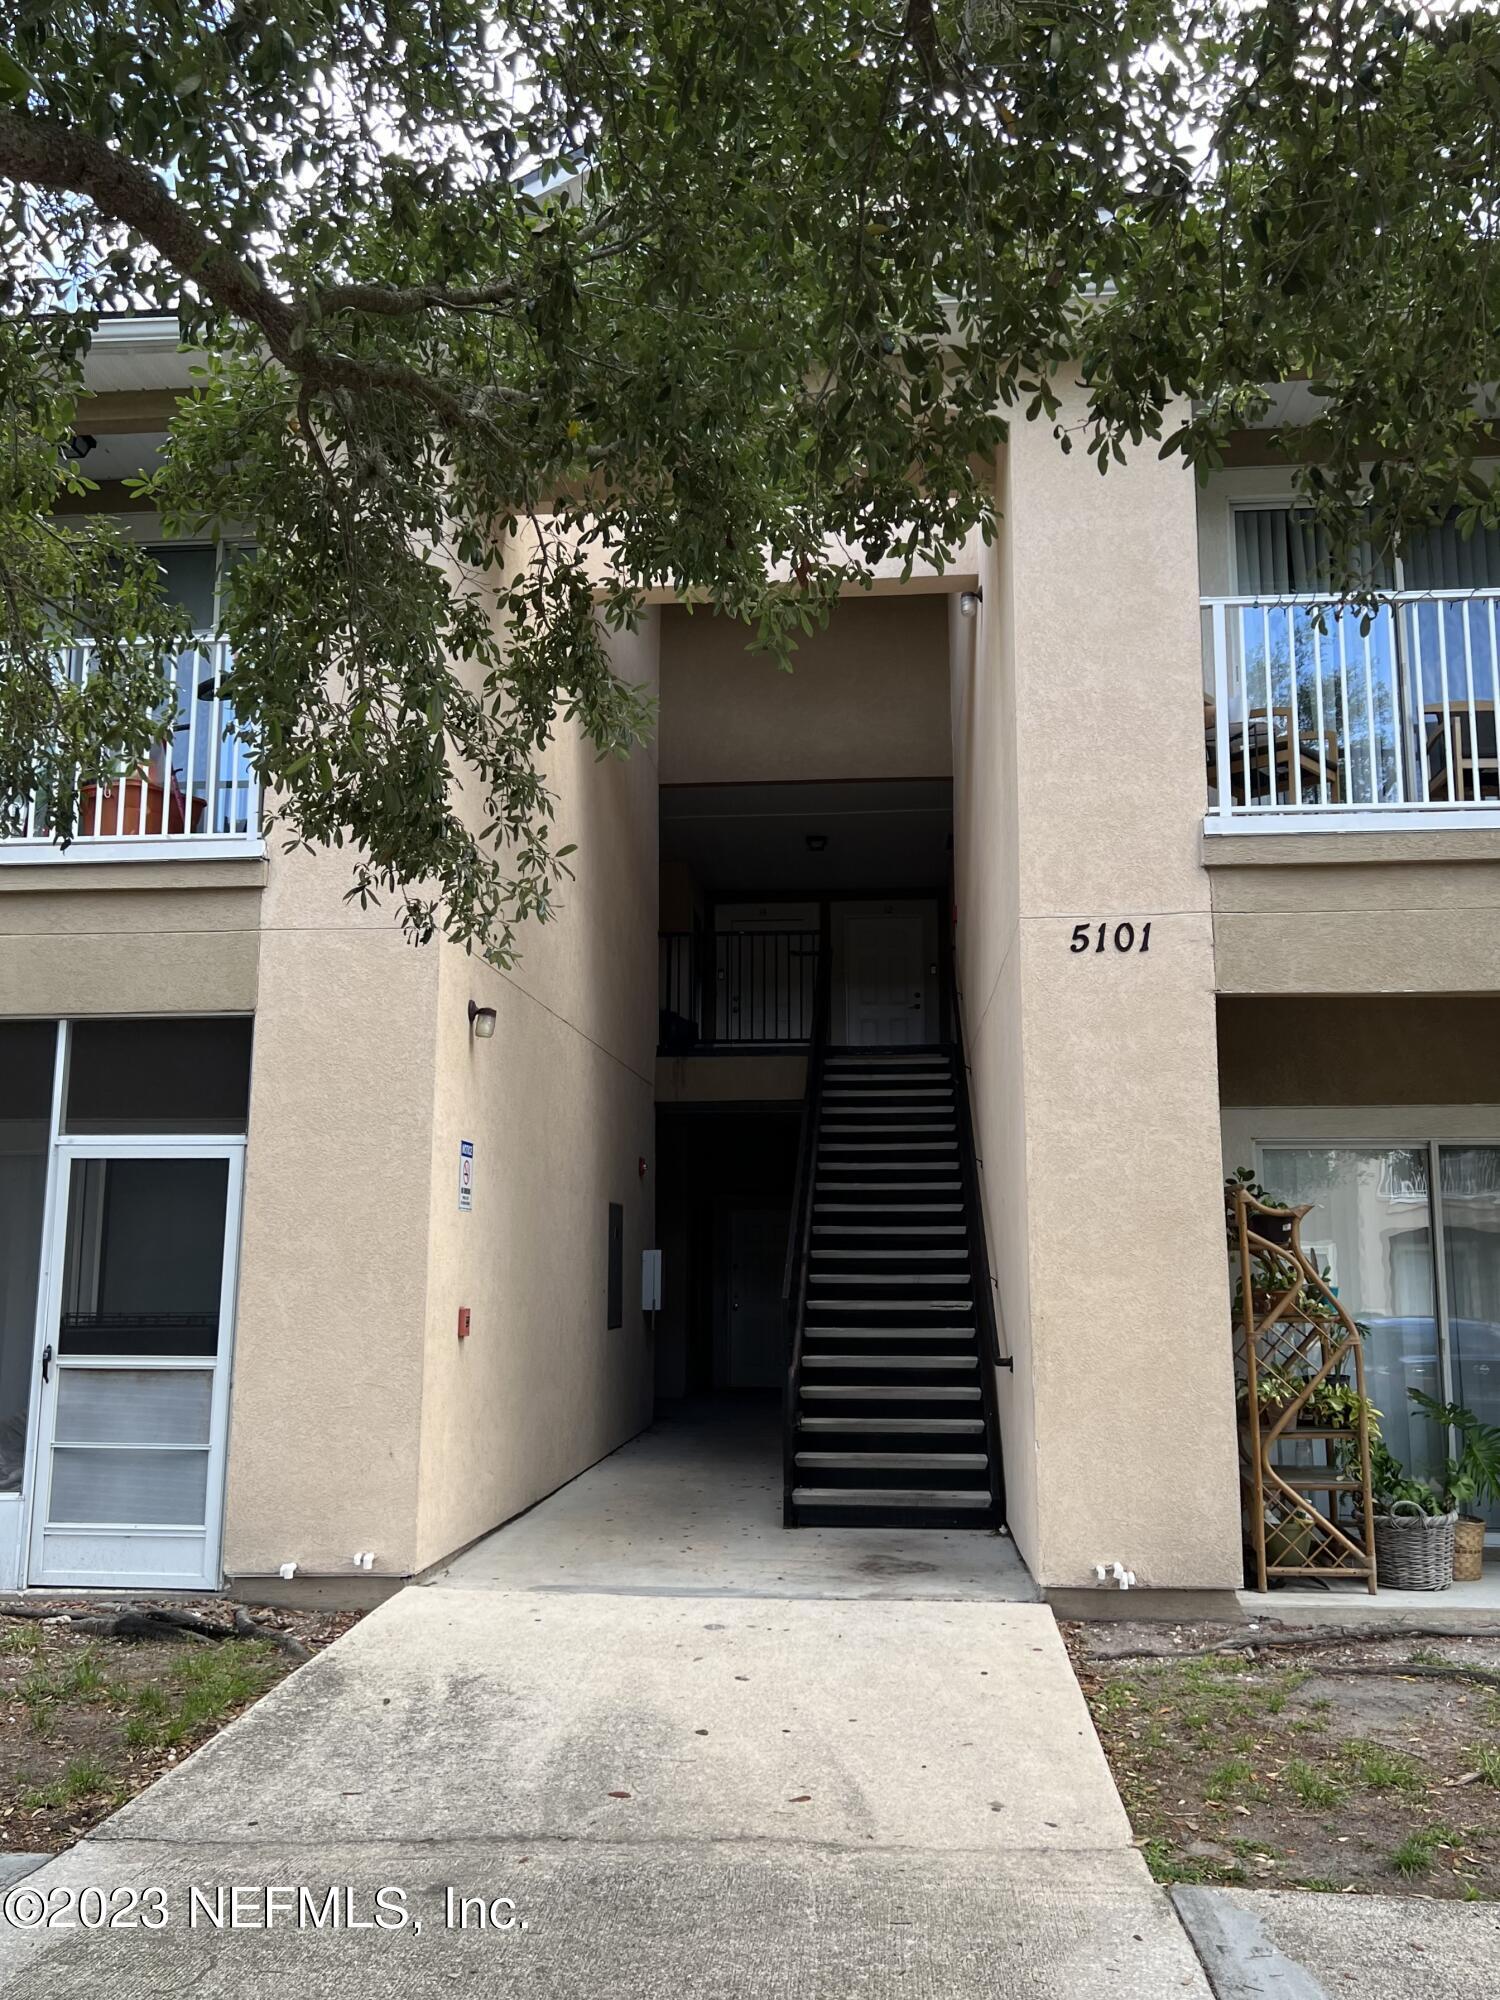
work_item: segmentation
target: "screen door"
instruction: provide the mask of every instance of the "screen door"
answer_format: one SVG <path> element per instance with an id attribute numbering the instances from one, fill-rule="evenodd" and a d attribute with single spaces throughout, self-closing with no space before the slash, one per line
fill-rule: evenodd
<path id="1" fill-rule="evenodd" d="M 31 1534 L 29 1581 L 36 1585 L 217 1588 L 234 1288 L 243 1151 L 242 1146 L 76 1141 L 62 1147 L 48 1276 L 38 1435 L 38 1479 Z"/>

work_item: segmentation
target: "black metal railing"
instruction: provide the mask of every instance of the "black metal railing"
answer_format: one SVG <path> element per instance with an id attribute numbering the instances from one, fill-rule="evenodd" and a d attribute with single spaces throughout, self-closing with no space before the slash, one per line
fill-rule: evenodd
<path id="1" fill-rule="evenodd" d="M 963 1029 L 961 995 L 950 947 L 949 967 L 949 999 L 954 1050 L 955 1101 L 959 1122 L 962 1197 L 969 1247 L 981 1350 L 994 1366 L 980 1368 L 982 1401 L 989 1444 L 990 1483 L 996 1522 L 1005 1522 L 1005 1492 L 996 1370 L 1014 1370 L 1013 1357 L 1004 1351 L 996 1285 L 991 1263 L 979 1173 L 981 1168 L 972 1116 L 971 1077 Z"/>
<path id="2" fill-rule="evenodd" d="M 659 935 L 659 1045 L 664 1054 L 685 1054 L 709 1049 L 778 1046 L 806 1047 L 812 1041 L 818 989 L 820 938 L 816 930 L 769 930 L 759 931 L 667 932 Z"/>
<path id="3" fill-rule="evenodd" d="M 782 1292 L 787 1359 L 783 1409 L 783 1517 L 785 1526 L 794 1526 L 793 1491 L 796 1476 L 797 1414 L 816 1180 L 816 1149 L 831 997 L 830 967 L 826 958 L 820 964 L 815 982 L 806 1078 Z"/>

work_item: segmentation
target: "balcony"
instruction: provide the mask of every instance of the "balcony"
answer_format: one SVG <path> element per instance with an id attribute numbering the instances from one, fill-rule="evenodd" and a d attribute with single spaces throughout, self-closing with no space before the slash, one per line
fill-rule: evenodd
<path id="1" fill-rule="evenodd" d="M 1332 597 L 1311 594 L 1202 598 L 1205 737 L 1209 833 L 1303 830 L 1420 829 L 1500 825 L 1500 767 L 1496 729 L 1500 705 L 1499 590 L 1432 590 L 1389 592 L 1372 612 L 1342 606 Z"/>
<path id="2" fill-rule="evenodd" d="M 162 740 L 146 764 L 82 788 L 78 821 L 68 846 L 58 844 L 42 798 L 14 802 L 0 811 L 0 864 L 138 860 L 186 856 L 204 859 L 240 858 L 262 852 L 259 778 L 220 685 L 230 660 L 227 641 L 205 634 L 163 664 Z M 62 671 L 80 683 L 93 669 L 89 648 L 77 647 L 62 655 Z"/>
<path id="3" fill-rule="evenodd" d="M 743 1052 L 747 1050 L 805 1048 L 811 1040 L 816 1006 L 820 935 L 816 929 L 794 930 L 664 932 L 659 935 L 659 1051 L 664 1055 Z"/>

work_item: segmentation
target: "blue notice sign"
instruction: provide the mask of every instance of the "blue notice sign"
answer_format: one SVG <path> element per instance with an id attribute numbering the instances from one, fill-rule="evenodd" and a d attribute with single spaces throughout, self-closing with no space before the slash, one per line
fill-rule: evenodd
<path id="1" fill-rule="evenodd" d="M 462 1211 L 471 1211 L 474 1181 L 474 1147 L 471 1141 L 461 1140 L 460 1148 L 458 1208 Z"/>

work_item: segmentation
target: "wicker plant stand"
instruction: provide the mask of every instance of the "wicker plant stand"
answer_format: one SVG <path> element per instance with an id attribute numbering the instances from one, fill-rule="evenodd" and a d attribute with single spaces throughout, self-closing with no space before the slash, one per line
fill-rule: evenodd
<path id="1" fill-rule="evenodd" d="M 1362 1579 L 1371 1595 L 1377 1590 L 1375 1527 L 1370 1496 L 1369 1442 L 1362 1346 L 1359 1331 L 1300 1244 L 1300 1225 L 1309 1208 L 1273 1210 L 1241 1187 L 1234 1190 L 1229 1208 L 1230 1244 L 1237 1257 L 1236 1370 L 1241 1407 L 1240 1436 L 1244 1516 L 1261 1592 L 1277 1578 Z M 1308 1408 L 1316 1390 L 1325 1382 L 1349 1380 L 1359 1399 L 1359 1415 L 1348 1425 L 1321 1422 Z M 1296 1393 L 1273 1409 L 1262 1399 L 1271 1381 L 1296 1383 Z M 1291 1454 L 1306 1451 L 1300 1463 Z"/>
<path id="2" fill-rule="evenodd" d="M 1388 1588 L 1416 1591 L 1437 1591 L 1449 1588 L 1454 1580 L 1454 1532 L 1458 1514 L 1426 1515 L 1414 1501 L 1395 1500 L 1389 1513 L 1374 1515 L 1374 1535 L 1380 1576 Z"/>

